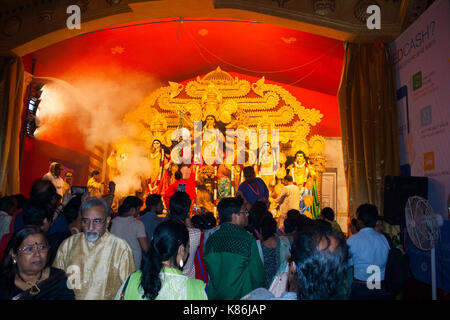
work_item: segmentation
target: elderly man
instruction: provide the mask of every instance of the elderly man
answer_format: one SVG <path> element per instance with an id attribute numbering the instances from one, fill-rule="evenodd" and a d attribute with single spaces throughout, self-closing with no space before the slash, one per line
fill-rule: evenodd
<path id="1" fill-rule="evenodd" d="M 55 187 L 58 194 L 62 196 L 64 195 L 63 190 L 64 181 L 60 176 L 61 173 L 63 168 L 61 164 L 57 162 L 52 162 L 50 166 L 49 171 L 44 175 L 42 179 L 51 181 Z"/>
<path id="2" fill-rule="evenodd" d="M 108 232 L 107 227 L 110 222 L 109 209 L 104 200 L 100 198 L 92 197 L 82 203 L 80 210 L 82 232 L 74 235 L 64 241 L 59 248 L 54 264 L 55 267 L 65 270 L 76 295 L 76 300 L 112 300 L 122 284 L 131 273 L 135 271 L 132 251 L 126 241 Z"/>

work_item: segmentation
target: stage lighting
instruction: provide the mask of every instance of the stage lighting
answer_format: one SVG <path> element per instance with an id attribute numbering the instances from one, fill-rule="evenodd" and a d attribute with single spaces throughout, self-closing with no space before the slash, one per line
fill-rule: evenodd
<path id="1" fill-rule="evenodd" d="M 38 127 L 37 121 L 37 117 L 39 112 L 38 109 L 40 102 L 40 97 L 42 93 L 42 88 L 44 84 L 33 80 L 30 84 L 29 91 L 29 97 L 28 102 L 25 119 L 25 124 L 24 129 L 27 136 L 31 138 L 35 138 L 35 132 Z"/>

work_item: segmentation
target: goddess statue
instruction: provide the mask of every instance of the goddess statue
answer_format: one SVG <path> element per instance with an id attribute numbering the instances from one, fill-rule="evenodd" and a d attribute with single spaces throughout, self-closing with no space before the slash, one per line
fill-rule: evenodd
<path id="1" fill-rule="evenodd" d="M 169 185 L 170 183 L 169 175 L 167 171 L 169 167 L 170 156 L 163 146 L 160 140 L 156 139 L 153 140 L 151 149 L 149 153 L 149 159 L 151 166 L 151 172 L 149 178 L 147 182 L 148 186 L 147 194 L 163 194 Z"/>
<path id="2" fill-rule="evenodd" d="M 294 183 L 299 187 L 301 196 L 300 208 L 300 212 L 305 215 L 311 218 L 317 218 L 319 214 L 319 201 L 317 191 L 316 183 L 315 181 L 316 177 L 316 173 L 313 167 L 309 163 L 309 159 L 303 151 L 300 150 L 295 153 L 294 163 L 293 163 L 286 168 L 289 170 L 289 175 L 291 175 Z"/>
<path id="3" fill-rule="evenodd" d="M 269 142 L 265 142 L 261 145 L 258 161 L 258 175 L 265 183 L 268 188 L 275 186 L 275 176 L 276 172 L 275 167 L 276 163 L 275 162 L 276 160 L 274 156 L 271 148 L 271 144 Z"/>

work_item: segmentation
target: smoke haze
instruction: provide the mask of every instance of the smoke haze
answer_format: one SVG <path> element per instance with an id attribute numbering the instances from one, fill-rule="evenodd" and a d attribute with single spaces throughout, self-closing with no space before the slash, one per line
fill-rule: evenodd
<path id="1" fill-rule="evenodd" d="M 96 145 L 105 148 L 123 138 L 130 138 L 136 133 L 135 128 L 122 120 L 126 113 L 138 107 L 146 96 L 161 84 L 145 74 L 131 74 L 127 72 L 123 72 L 120 78 L 113 79 L 100 76 L 80 78 L 70 83 L 59 79 L 51 78 L 39 78 L 46 80 L 41 97 L 38 117 L 40 126 L 36 132 L 37 137 L 46 135 L 46 131 L 64 130 L 64 128 L 58 128 L 58 123 L 64 120 L 70 119 L 70 124 L 76 127 L 83 137 L 76 137 L 83 141 L 86 150 L 92 150 Z M 139 175 L 149 175 L 150 163 L 147 157 L 147 150 L 140 146 L 130 146 L 130 152 L 126 156 L 126 161 L 121 162 L 121 173 L 116 182 L 117 193 L 125 194 L 140 187 Z"/>

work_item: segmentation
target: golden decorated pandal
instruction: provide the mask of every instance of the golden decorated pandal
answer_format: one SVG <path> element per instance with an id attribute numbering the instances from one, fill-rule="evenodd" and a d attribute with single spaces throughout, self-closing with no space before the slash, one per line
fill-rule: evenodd
<path id="1" fill-rule="evenodd" d="M 191 132 L 191 140 L 193 136 L 194 121 L 205 121 L 207 116 L 211 115 L 231 129 L 255 129 L 259 135 L 265 132 L 267 136 L 267 141 L 272 142 L 271 129 L 278 129 L 279 135 L 279 159 L 294 156 L 297 151 L 301 150 L 309 157 L 310 163 L 317 175 L 318 194 L 321 199 L 321 177 L 325 169 L 327 158 L 323 156 L 326 145 L 325 138 L 319 135 L 308 136 L 312 126 L 316 126 L 321 120 L 323 116 L 317 109 L 305 107 L 289 92 L 281 86 L 266 83 L 264 76 L 254 83 L 235 77 L 217 67 L 217 69 L 184 85 L 176 82 L 169 82 L 168 86 L 162 87 L 149 94 L 136 109 L 124 115 L 124 121 L 136 128 L 136 134 L 126 142 L 150 147 L 152 142 L 157 139 L 167 146 L 171 146 L 171 136 L 173 131 L 180 127 L 188 128 Z M 280 162 L 280 166 L 274 178 L 282 179 L 286 169 L 284 163 Z M 111 147 L 124 147 L 124 141 L 119 141 Z M 245 141 L 248 137 L 243 136 L 238 131 L 237 138 Z M 233 175 L 237 174 L 237 170 L 233 170 Z"/>

